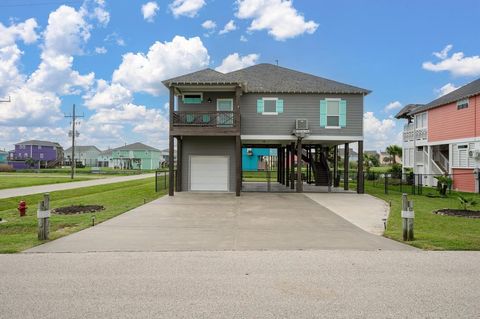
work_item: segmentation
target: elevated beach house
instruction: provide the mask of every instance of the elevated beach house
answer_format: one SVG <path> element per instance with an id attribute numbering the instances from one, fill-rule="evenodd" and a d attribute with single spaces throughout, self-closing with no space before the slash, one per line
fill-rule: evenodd
<path id="1" fill-rule="evenodd" d="M 76 145 L 74 151 L 75 157 L 75 161 L 82 164 L 83 166 L 90 167 L 94 167 L 98 166 L 98 157 L 101 152 L 97 147 L 93 145 L 81 146 Z M 65 165 L 71 165 L 72 147 L 66 149 L 64 155 Z"/>
<path id="2" fill-rule="evenodd" d="M 131 144 L 112 149 L 112 160 L 114 168 L 127 169 L 149 170 L 153 169 L 157 169 L 160 167 L 161 161 L 160 155 L 161 151 L 153 147 L 138 142 Z"/>
<path id="3" fill-rule="evenodd" d="M 45 168 L 58 166 L 62 164 L 64 152 L 62 146 L 58 143 L 49 141 L 33 140 L 26 141 L 15 144 L 15 149 L 9 152 L 8 164 L 12 166 L 15 169 L 23 169 L 32 168 L 28 163 L 27 165 L 28 160 L 35 162 L 35 167 L 40 167 Z"/>
<path id="4" fill-rule="evenodd" d="M 222 73 L 208 69 L 170 79 L 163 82 L 170 92 L 169 171 L 170 185 L 169 194 L 173 195 L 175 190 L 180 191 L 212 191 L 235 192 L 238 197 L 242 190 L 242 148 L 277 148 L 278 185 L 287 189 L 303 192 L 306 175 L 311 174 L 316 186 L 337 186 L 338 163 L 327 163 L 327 151 L 342 144 L 349 151 L 349 143 L 358 143 L 358 153 L 363 153 L 363 102 L 368 90 L 305 73 L 270 64 L 259 64 L 229 73 Z M 364 193 L 363 172 L 363 163 L 359 160 L 357 180 L 357 193 Z M 348 151 L 344 165 L 344 188 L 349 189 Z M 176 182 L 174 178 L 174 168 L 173 153 L 176 139 L 177 145 Z M 300 159 L 293 165 L 295 156 Z"/>
<path id="5" fill-rule="evenodd" d="M 396 115 L 396 119 L 404 119 L 406 123 L 403 132 L 403 166 L 421 177 L 421 184 L 435 186 L 437 182 L 434 176 L 449 175 L 453 181 L 453 188 L 461 191 L 472 192 L 480 192 L 480 78 L 470 83 L 426 104 L 410 104 L 406 106 Z"/>

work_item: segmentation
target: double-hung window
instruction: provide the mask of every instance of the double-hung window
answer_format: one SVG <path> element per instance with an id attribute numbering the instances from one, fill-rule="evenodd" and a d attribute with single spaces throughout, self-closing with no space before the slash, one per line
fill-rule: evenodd
<path id="1" fill-rule="evenodd" d="M 329 98 L 320 101 L 320 127 L 329 128 L 341 128 L 346 126 L 346 101 L 338 98 Z"/>
<path id="2" fill-rule="evenodd" d="M 265 97 L 257 100 L 257 113 L 259 113 L 263 115 L 278 115 L 279 113 L 283 113 L 284 107 L 284 101 L 281 99 L 274 97 Z"/>
<path id="3" fill-rule="evenodd" d="M 467 98 L 465 99 L 463 99 L 457 102 L 457 110 L 459 110 L 463 109 L 468 108 L 469 104 L 469 99 Z"/>

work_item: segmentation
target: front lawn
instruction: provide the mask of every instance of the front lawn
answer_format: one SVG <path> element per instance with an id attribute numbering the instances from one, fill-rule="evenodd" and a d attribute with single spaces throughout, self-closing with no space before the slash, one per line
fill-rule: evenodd
<path id="1" fill-rule="evenodd" d="M 0 189 L 4 189 L 22 187 L 51 184 L 71 182 L 74 181 L 80 181 L 89 180 L 92 178 L 86 177 L 75 177 L 73 181 L 69 176 L 54 175 L 48 174 L 27 174 L 5 173 L 0 173 Z"/>
<path id="2" fill-rule="evenodd" d="M 103 205 L 105 210 L 94 213 L 90 213 L 74 215 L 53 215 L 50 219 L 50 241 L 92 226 L 92 215 L 96 216 L 96 223 L 102 222 L 159 197 L 165 194 L 165 190 L 155 193 L 155 187 L 154 178 L 139 180 L 53 192 L 50 195 L 52 208 L 74 205 Z M 37 239 L 37 226 L 36 209 L 39 201 L 43 198 L 42 194 L 0 199 L 0 217 L 8 222 L 0 223 L 0 253 L 15 253 L 43 243 Z M 17 208 L 19 200 L 26 200 L 29 207 L 26 217 L 20 217 Z"/>
<path id="3" fill-rule="evenodd" d="M 268 171 L 270 172 L 264 171 L 243 171 L 242 174 L 243 181 L 250 182 L 267 182 L 267 177 L 269 173 L 270 175 L 270 181 L 273 182 L 277 180 L 277 171 Z"/>
<path id="4" fill-rule="evenodd" d="M 455 192 L 450 193 L 447 198 L 435 198 L 424 196 L 427 194 L 436 194 L 435 190 L 430 188 L 424 187 L 423 195 L 408 195 L 408 198 L 414 200 L 415 222 L 415 240 L 408 243 L 416 247 L 429 250 L 480 250 L 480 219 L 445 216 L 437 215 L 432 213 L 433 211 L 444 208 L 453 208 L 457 209 L 461 208 L 460 204 Z M 382 188 L 366 185 L 366 192 L 372 195 L 391 203 L 390 215 L 388 219 L 388 225 L 384 236 L 402 242 L 401 196 L 401 192 L 389 192 L 389 194 L 385 194 Z M 475 194 L 461 193 L 466 197 L 470 198 L 475 197 L 480 202 L 480 195 Z M 480 203 L 469 209 L 480 210 Z"/>

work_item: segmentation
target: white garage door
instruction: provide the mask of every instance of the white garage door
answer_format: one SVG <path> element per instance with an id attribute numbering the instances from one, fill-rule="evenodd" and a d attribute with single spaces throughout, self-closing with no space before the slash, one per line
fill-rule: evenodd
<path id="1" fill-rule="evenodd" d="M 229 156 L 190 156 L 190 190 L 195 191 L 228 191 L 229 160 Z"/>

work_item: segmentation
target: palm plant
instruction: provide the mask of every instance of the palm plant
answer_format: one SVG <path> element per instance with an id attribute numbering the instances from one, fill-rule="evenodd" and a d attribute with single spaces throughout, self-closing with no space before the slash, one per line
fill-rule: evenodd
<path id="1" fill-rule="evenodd" d="M 477 205 L 477 201 L 475 199 L 471 198 L 467 198 L 459 194 L 458 197 L 458 199 L 461 205 L 465 211 L 470 207 Z"/>
<path id="2" fill-rule="evenodd" d="M 390 156 L 393 164 L 396 164 L 396 158 L 397 156 L 401 158 L 402 156 L 402 149 L 400 146 L 396 145 L 391 145 L 386 148 L 386 151 Z"/>
<path id="3" fill-rule="evenodd" d="M 437 184 L 437 189 L 440 195 L 442 196 L 446 196 L 447 189 L 452 185 L 452 178 L 451 178 L 448 176 L 440 175 L 442 176 L 436 176 L 433 178 L 437 179 L 438 183 Z"/>

